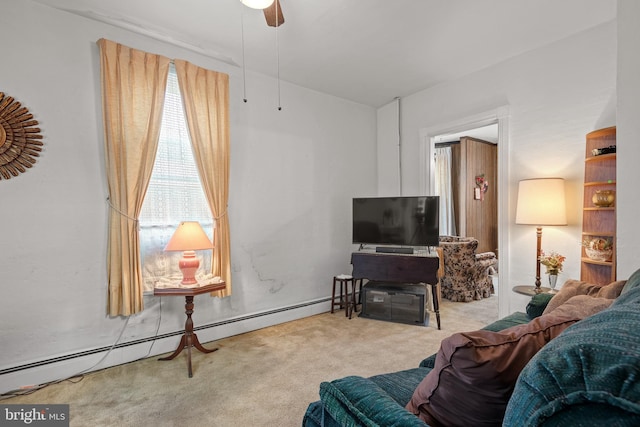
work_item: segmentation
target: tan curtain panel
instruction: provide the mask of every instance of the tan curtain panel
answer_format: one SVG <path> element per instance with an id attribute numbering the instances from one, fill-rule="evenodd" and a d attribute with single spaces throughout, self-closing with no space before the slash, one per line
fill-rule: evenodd
<path id="1" fill-rule="evenodd" d="M 103 107 L 105 157 L 110 206 L 107 265 L 108 271 L 108 313 L 112 316 L 122 315 L 126 316 L 143 310 L 143 298 L 138 227 L 137 219 L 140 212 L 153 167 L 159 138 L 165 91 L 170 60 L 164 57 L 136 50 L 105 39 L 100 39 L 98 43 L 101 57 L 101 80 Z"/>
<path id="2" fill-rule="evenodd" d="M 229 120 L 229 75 L 204 69 L 182 60 L 175 60 L 174 63 L 183 100 L 186 118 L 195 159 L 205 194 L 216 222 L 215 237 L 215 246 L 212 263 L 212 273 L 221 277 L 226 283 L 226 289 L 213 294 L 222 297 L 231 295 L 231 275 L 229 222 L 227 212 L 229 180 L 229 151 L 230 143 Z"/>

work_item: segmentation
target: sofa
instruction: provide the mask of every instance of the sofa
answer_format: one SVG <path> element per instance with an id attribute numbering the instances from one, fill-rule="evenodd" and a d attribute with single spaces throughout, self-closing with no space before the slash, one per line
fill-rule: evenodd
<path id="1" fill-rule="evenodd" d="M 533 297 L 525 312 L 516 312 L 487 326 L 481 330 L 455 334 L 442 341 L 439 352 L 426 358 L 415 368 L 366 378 L 351 376 L 321 383 L 320 400 L 309 405 L 303 419 L 303 427 L 364 426 L 443 426 L 447 425 L 560 426 L 606 425 L 611 426 L 640 426 L 640 269 L 626 280 L 600 286 L 578 281 L 566 281 L 558 294 L 539 294 Z"/>
<path id="2" fill-rule="evenodd" d="M 498 261 L 494 252 L 476 253 L 479 241 L 472 237 L 446 236 L 439 236 L 439 246 L 442 250 L 444 272 L 441 281 L 441 292 L 443 297 L 455 302 L 468 302 L 490 297 L 494 292 L 493 282 L 488 272 L 495 268 Z"/>

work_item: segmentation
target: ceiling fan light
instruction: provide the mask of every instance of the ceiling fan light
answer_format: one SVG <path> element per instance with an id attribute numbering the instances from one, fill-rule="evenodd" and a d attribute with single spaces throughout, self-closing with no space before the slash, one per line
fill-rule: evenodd
<path id="1" fill-rule="evenodd" d="M 272 5 L 274 1 L 275 0 L 240 0 L 242 4 L 243 4 L 248 7 L 255 9 L 264 9 Z"/>

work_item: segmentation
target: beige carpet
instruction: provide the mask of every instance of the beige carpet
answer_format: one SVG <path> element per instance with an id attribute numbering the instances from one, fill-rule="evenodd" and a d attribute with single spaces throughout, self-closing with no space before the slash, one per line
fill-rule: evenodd
<path id="1" fill-rule="evenodd" d="M 64 382 L 51 385 L 28 395 L 2 400 L 3 404 L 23 403 L 42 404 L 70 403 L 71 426 L 251 426 L 300 426 L 307 404 L 318 399 L 319 383 L 350 375 L 368 376 L 416 367 L 422 359 L 437 351 L 440 341 L 454 332 L 477 329 L 497 319 L 497 301 L 495 297 L 469 303 L 454 303 L 444 300 L 441 308 L 442 330 L 437 330 L 433 312 L 430 326 L 424 327 L 360 318 L 346 319 L 343 311 L 322 314 L 218 341 L 219 351 L 209 354 L 193 351 L 194 378 L 188 379 L 184 352 L 172 361 L 159 361 L 154 357 L 88 374 L 78 383 Z"/>

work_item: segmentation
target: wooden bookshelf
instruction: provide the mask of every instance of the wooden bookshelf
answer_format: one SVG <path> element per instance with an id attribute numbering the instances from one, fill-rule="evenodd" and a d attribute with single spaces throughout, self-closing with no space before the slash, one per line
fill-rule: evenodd
<path id="1" fill-rule="evenodd" d="M 586 135 L 585 173 L 584 184 L 582 239 L 604 238 L 613 241 L 613 253 L 610 261 L 598 261 L 587 257 L 584 246 L 581 250 L 581 271 L 580 276 L 581 280 L 591 283 L 604 285 L 616 280 L 616 200 L 612 206 L 604 207 L 596 206 L 593 201 L 594 194 L 599 190 L 616 190 L 616 152 L 594 155 L 593 150 L 600 149 L 616 145 L 616 126 L 594 131 Z"/>

